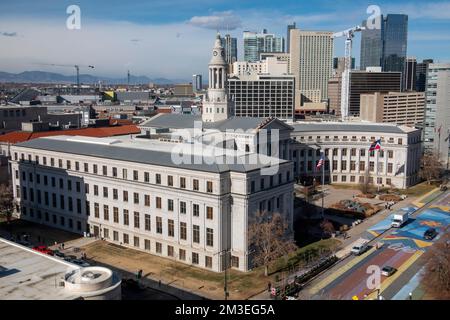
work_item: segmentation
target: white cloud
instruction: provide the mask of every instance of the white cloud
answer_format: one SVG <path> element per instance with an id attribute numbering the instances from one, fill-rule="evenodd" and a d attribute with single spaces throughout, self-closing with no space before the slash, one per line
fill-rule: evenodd
<path id="1" fill-rule="evenodd" d="M 191 18 L 188 22 L 190 25 L 203 28 L 215 30 L 234 30 L 242 27 L 242 22 L 239 16 L 234 15 L 232 11 L 226 11 L 222 12 L 216 12 L 211 15 L 207 16 L 195 16 Z"/>

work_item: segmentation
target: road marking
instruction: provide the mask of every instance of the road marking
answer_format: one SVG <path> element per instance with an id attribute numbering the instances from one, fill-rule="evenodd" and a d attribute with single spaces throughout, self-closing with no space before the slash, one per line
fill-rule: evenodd
<path id="1" fill-rule="evenodd" d="M 350 262 L 345 265 L 338 270 L 327 277 L 315 285 L 309 290 L 311 294 L 315 294 L 335 280 L 340 276 L 346 272 L 358 263 L 365 259 L 368 255 L 376 250 L 374 246 L 372 248 L 361 255 L 355 258 Z"/>
<path id="2" fill-rule="evenodd" d="M 419 209 L 420 208 L 424 207 L 427 203 L 428 202 L 422 202 L 425 200 L 434 193 L 441 190 L 439 188 L 435 188 L 418 199 L 412 202 L 412 204 L 416 205 Z M 436 196 L 435 198 L 431 199 L 428 203 L 434 200 L 435 200 Z"/>
<path id="3" fill-rule="evenodd" d="M 418 250 L 404 263 L 398 268 L 397 272 L 390 277 L 387 278 L 382 282 L 380 290 L 380 295 L 382 295 L 383 291 L 388 287 L 406 270 L 425 252 Z M 366 297 L 365 300 L 371 300 L 376 299 L 377 295 L 377 291 L 375 290 Z"/>

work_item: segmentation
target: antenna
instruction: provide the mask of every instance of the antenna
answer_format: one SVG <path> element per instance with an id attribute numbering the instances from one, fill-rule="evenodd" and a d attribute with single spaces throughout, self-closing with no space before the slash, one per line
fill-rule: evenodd
<path id="1" fill-rule="evenodd" d="M 130 81 L 130 72 L 128 69 L 127 74 L 127 88 L 129 91 Z"/>

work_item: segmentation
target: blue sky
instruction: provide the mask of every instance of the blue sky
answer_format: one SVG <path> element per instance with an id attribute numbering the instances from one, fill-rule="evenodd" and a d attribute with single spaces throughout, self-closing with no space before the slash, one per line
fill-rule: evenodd
<path id="1" fill-rule="evenodd" d="M 450 1 L 399 1 L 317 0 L 313 1 L 295 0 L 271 1 L 265 0 L 171 0 L 122 1 L 116 0 L 71 0 L 9 1 L 1 0 L 0 6 L 0 71 L 19 72 L 26 70 L 43 70 L 71 74 L 71 69 L 42 66 L 46 63 L 69 64 L 92 64 L 96 66 L 95 73 L 107 76 L 124 76 L 129 68 L 133 74 L 159 77 L 189 79 L 193 73 L 205 73 L 216 29 L 220 27 L 222 34 L 227 30 L 240 41 L 239 53 L 242 57 L 242 31 L 247 30 L 260 30 L 264 28 L 271 32 L 285 36 L 287 24 L 295 21 L 301 29 L 339 31 L 358 24 L 370 15 L 365 12 L 368 6 L 374 4 L 379 6 L 382 13 L 404 13 L 409 15 L 409 30 L 408 55 L 419 59 L 430 58 L 443 62 L 450 61 Z M 81 8 L 81 30 L 69 30 L 65 27 L 68 16 L 65 9 L 74 3 Z M 343 55 L 343 39 L 335 40 L 335 56 Z M 354 56 L 359 64 L 359 40 L 357 37 L 354 47 Z"/>

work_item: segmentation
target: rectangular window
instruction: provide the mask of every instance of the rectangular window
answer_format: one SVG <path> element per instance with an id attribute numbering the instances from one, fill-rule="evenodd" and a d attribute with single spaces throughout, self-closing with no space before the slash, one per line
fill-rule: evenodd
<path id="1" fill-rule="evenodd" d="M 122 177 L 123 179 L 127 179 L 127 169 L 122 169 Z"/>
<path id="2" fill-rule="evenodd" d="M 193 225 L 193 242 L 196 243 L 200 243 L 200 227 L 197 225 Z"/>
<path id="3" fill-rule="evenodd" d="M 149 214 L 145 214 L 145 230 L 147 231 L 151 231 L 151 216 Z"/>
<path id="4" fill-rule="evenodd" d="M 206 245 L 209 246 L 213 246 L 213 243 L 214 233 L 212 228 L 206 228 L 206 243 L 207 241 Z"/>
<path id="5" fill-rule="evenodd" d="M 123 212 L 123 224 L 127 226 L 129 225 L 129 211 L 126 209 L 124 209 Z"/>
<path id="6" fill-rule="evenodd" d="M 124 189 L 123 194 L 123 200 L 124 202 L 128 202 L 128 191 L 125 191 Z"/>
<path id="7" fill-rule="evenodd" d="M 140 246 L 139 241 L 139 237 L 135 236 L 134 237 L 133 241 L 134 247 L 135 247 L 139 248 Z"/>
<path id="8" fill-rule="evenodd" d="M 137 170 L 133 170 L 133 180 L 138 181 L 139 179 L 138 171 Z"/>
<path id="9" fill-rule="evenodd" d="M 148 251 L 149 251 L 151 250 L 150 241 L 151 240 L 145 239 L 144 242 L 144 249 Z"/>
<path id="10" fill-rule="evenodd" d="M 103 196 L 104 198 L 108 198 L 108 187 L 103 187 Z"/>
<path id="11" fill-rule="evenodd" d="M 160 217 L 156 217 L 156 231 L 158 234 L 162 234 L 162 218 Z"/>
<path id="12" fill-rule="evenodd" d="M 89 168 L 88 163 L 84 163 L 84 172 L 89 172 L 88 166 Z"/>
<path id="13" fill-rule="evenodd" d="M 186 214 L 186 202 L 182 201 L 180 201 L 180 213 L 182 214 Z"/>
<path id="14" fill-rule="evenodd" d="M 239 268 L 239 257 L 233 256 L 231 258 L 231 266 L 234 268 Z"/>
<path id="15" fill-rule="evenodd" d="M 98 203 L 94 203 L 94 216 L 95 218 L 99 218 L 99 205 Z"/>
<path id="16" fill-rule="evenodd" d="M 98 190 L 98 186 L 96 185 L 94 185 L 94 195 L 97 196 L 98 196 L 99 191 Z"/>
<path id="17" fill-rule="evenodd" d="M 174 247 L 169 245 L 167 247 L 168 252 L 167 250 L 167 255 L 170 257 L 174 257 Z"/>
<path id="18" fill-rule="evenodd" d="M 168 236 L 170 237 L 174 237 L 175 233 L 174 235 L 174 220 L 168 219 Z"/>
<path id="19" fill-rule="evenodd" d="M 102 166 L 102 173 L 105 177 L 107 174 L 107 166 Z"/>
<path id="20" fill-rule="evenodd" d="M 109 230 L 106 228 L 103 229 L 104 237 L 104 238 L 109 239 Z"/>
<path id="21" fill-rule="evenodd" d="M 150 176 L 149 172 L 144 172 L 144 182 L 149 183 L 150 181 Z"/>
<path id="22" fill-rule="evenodd" d="M 104 219 L 105 221 L 109 221 L 109 207 L 108 205 L 104 205 Z"/>
<path id="23" fill-rule="evenodd" d="M 182 177 L 180 179 L 180 188 L 186 188 L 186 178 Z"/>
<path id="24" fill-rule="evenodd" d="M 156 174 L 156 179 L 155 177 L 156 184 L 161 184 L 161 174 Z"/>
<path id="25" fill-rule="evenodd" d="M 119 208 L 117 207 L 113 207 L 113 222 L 115 223 L 119 223 Z"/>
<path id="26" fill-rule="evenodd" d="M 118 200 L 118 190 L 117 189 L 113 189 L 113 198 L 114 200 Z"/>
<path id="27" fill-rule="evenodd" d="M 158 242 L 155 243 L 156 253 L 157 253 L 161 254 L 162 252 L 162 244 Z"/>
<path id="28" fill-rule="evenodd" d="M 161 207 L 161 198 L 160 197 L 156 197 L 156 208 L 161 209 L 162 205 Z"/>
<path id="29" fill-rule="evenodd" d="M 179 260 L 185 261 L 186 259 L 186 251 L 183 249 L 179 249 Z"/>
<path id="30" fill-rule="evenodd" d="M 168 175 L 167 179 L 168 177 L 168 186 L 173 186 L 173 176 L 169 175 Z"/>
<path id="31" fill-rule="evenodd" d="M 199 189 L 199 180 L 195 179 L 193 181 L 193 190 L 198 191 Z"/>
<path id="32" fill-rule="evenodd" d="M 199 205 L 197 204 L 193 204 L 193 216 L 194 216 L 198 217 L 199 215 Z"/>
<path id="33" fill-rule="evenodd" d="M 134 228 L 140 228 L 140 217 L 139 212 L 134 212 Z"/>
<path id="34" fill-rule="evenodd" d="M 150 195 L 146 195 L 148 194 L 144 195 L 144 202 L 145 206 L 150 206 Z"/>
<path id="35" fill-rule="evenodd" d="M 118 231 L 113 231 L 113 240 L 115 241 L 119 241 L 119 235 Z"/>
<path id="36" fill-rule="evenodd" d="M 214 219 L 213 218 L 213 208 L 208 206 L 207 208 L 206 206 L 207 216 L 206 218 L 210 220 Z"/>
<path id="37" fill-rule="evenodd" d="M 173 211 L 174 209 L 174 203 L 172 199 L 168 199 L 168 211 Z"/>
<path id="38" fill-rule="evenodd" d="M 123 235 L 123 243 L 125 244 L 129 244 L 129 235 L 125 233 Z"/>
<path id="39" fill-rule="evenodd" d="M 185 240 L 187 240 L 187 224 L 184 222 L 180 222 L 180 239 Z"/>
<path id="40" fill-rule="evenodd" d="M 117 168 L 115 167 L 112 168 L 112 173 L 113 177 L 117 177 Z"/>
<path id="41" fill-rule="evenodd" d="M 212 266 L 212 257 L 210 256 L 205 256 L 205 266 L 206 268 L 210 268 L 211 270 Z"/>
<path id="42" fill-rule="evenodd" d="M 208 193 L 212 193 L 213 191 L 213 183 L 211 181 L 207 181 L 207 191 Z"/>
<path id="43" fill-rule="evenodd" d="M 139 204 L 139 194 L 138 193 L 134 193 L 133 196 L 134 200 L 134 204 Z"/>
<path id="44" fill-rule="evenodd" d="M 93 173 L 96 174 L 98 173 L 98 167 L 95 163 L 93 166 Z"/>
<path id="45" fill-rule="evenodd" d="M 199 257 L 198 253 L 193 252 L 192 255 L 192 263 L 198 265 L 199 263 Z"/>

